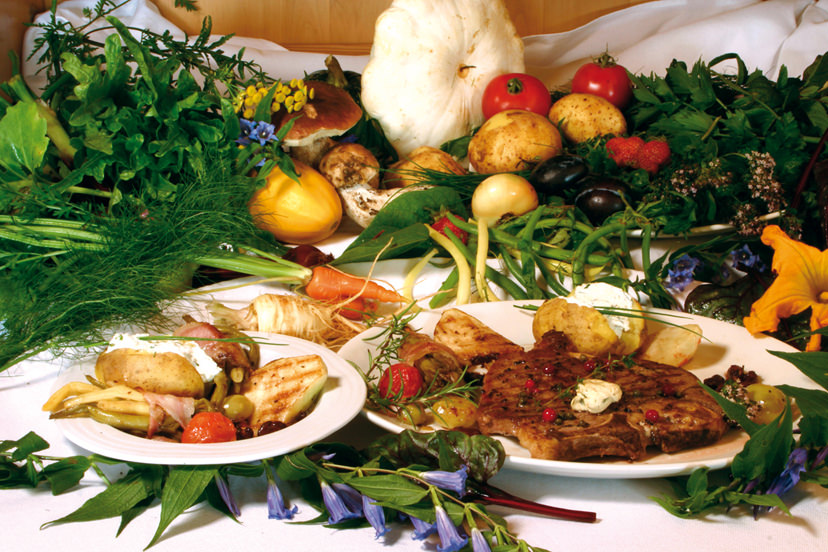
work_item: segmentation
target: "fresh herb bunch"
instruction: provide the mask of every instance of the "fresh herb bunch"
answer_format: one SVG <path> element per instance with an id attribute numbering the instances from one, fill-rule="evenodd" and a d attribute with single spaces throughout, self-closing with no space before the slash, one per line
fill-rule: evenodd
<path id="1" fill-rule="evenodd" d="M 800 482 L 814 483 L 828 488 L 828 431 L 828 377 L 824 371 L 828 361 L 828 352 L 792 353 L 769 351 L 773 354 L 788 361 L 824 389 L 808 389 L 785 385 L 777 386 L 789 399 L 784 412 L 773 422 L 762 426 L 749 419 L 746 406 L 729 401 L 711 389 L 707 388 L 729 417 L 737 422 L 751 436 L 742 451 L 734 458 L 729 472 L 710 472 L 705 468 L 697 469 L 689 477 L 674 479 L 675 497 L 663 496 L 654 499 L 671 514 L 686 518 L 698 516 L 715 509 L 728 509 L 740 505 L 747 505 L 755 515 L 776 507 L 790 513 L 781 497 Z M 794 400 L 802 416 L 796 426 L 790 402 Z"/>
<path id="2" fill-rule="evenodd" d="M 241 72 L 252 67 L 246 63 L 228 64 L 239 73 L 214 72 L 204 57 L 209 50 L 215 60 L 223 59 L 217 43 L 207 44 L 208 23 L 196 41 L 172 46 L 167 35 L 144 34 L 139 42 L 119 20 L 105 14 L 123 4 L 100 1 L 93 16 L 104 17 L 114 31 L 100 44 L 94 41 L 92 31 L 70 30 L 53 17 L 42 44 L 49 45 L 50 62 L 60 60 L 60 72 L 55 72 L 46 97 L 37 98 L 17 74 L 1 87 L 13 101 L 0 104 L 0 325 L 0 371 L 47 348 L 58 351 L 74 345 L 101 341 L 102 333 L 118 326 L 143 326 L 163 322 L 158 315 L 184 288 L 188 271 L 198 264 L 301 283 L 310 271 L 279 259 L 284 247 L 255 227 L 247 208 L 248 200 L 275 163 L 290 173 L 293 166 L 277 144 L 287 126 L 266 143 L 253 141 L 240 148 L 241 125 L 230 100 L 218 94 L 219 84 L 229 89 L 243 83 Z M 210 70 L 198 79 L 189 70 Z"/>
<path id="3" fill-rule="evenodd" d="M 343 529 L 373 525 L 378 538 L 387 532 L 387 524 L 403 516 L 414 524 L 413 538 L 421 539 L 437 532 L 444 550 L 458 551 L 470 542 L 474 550 L 529 551 L 543 552 L 542 548 L 531 546 L 509 531 L 505 520 L 488 512 L 484 504 L 495 504 L 533 511 L 557 518 L 588 522 L 595 520 L 595 513 L 562 509 L 525 501 L 488 485 L 487 481 L 501 469 L 505 456 L 501 443 L 486 436 L 441 431 L 428 434 L 410 432 L 382 437 L 361 451 L 341 443 L 317 444 L 284 456 L 263 460 L 261 464 L 235 464 L 220 466 L 169 466 L 128 463 L 127 473 L 115 481 L 106 476 L 106 467 L 122 462 L 96 455 L 56 457 L 40 454 L 50 445 L 32 432 L 15 441 L 0 441 L 0 467 L 4 474 L 0 489 L 48 486 L 57 495 L 77 487 L 90 469 L 106 483 L 106 488 L 73 512 L 45 525 L 121 517 L 121 529 L 159 500 L 161 508 L 159 524 L 147 547 L 153 546 L 176 518 L 190 507 L 203 501 L 234 519 L 241 513 L 233 497 L 231 482 L 234 477 L 262 479 L 265 474 L 270 519 L 292 519 L 298 508 L 288 508 L 276 484 L 275 472 L 282 481 L 295 483 L 308 504 L 320 513 L 309 521 Z M 458 528 L 466 522 L 471 534 L 463 535 Z"/>
<path id="4" fill-rule="evenodd" d="M 725 54 L 707 62 L 697 61 L 690 69 L 685 62 L 673 60 L 663 76 L 632 75 L 635 100 L 626 113 L 631 132 L 667 139 L 673 154 L 669 169 L 660 171 L 653 181 L 630 179 L 633 188 L 643 195 L 639 213 L 658 222 L 666 233 L 680 233 L 694 226 L 720 222 L 732 222 L 743 235 L 756 235 L 761 226 L 758 216 L 786 209 L 784 222 L 797 230 L 814 231 L 805 222 L 820 220 L 816 190 L 802 190 L 800 180 L 811 156 L 828 154 L 816 150 L 820 138 L 828 129 L 828 56 L 818 56 L 799 78 L 789 76 L 784 66 L 775 82 L 759 70 L 749 71 L 737 54 Z M 735 76 L 717 72 L 714 67 L 727 60 L 736 62 L 738 70 Z"/>

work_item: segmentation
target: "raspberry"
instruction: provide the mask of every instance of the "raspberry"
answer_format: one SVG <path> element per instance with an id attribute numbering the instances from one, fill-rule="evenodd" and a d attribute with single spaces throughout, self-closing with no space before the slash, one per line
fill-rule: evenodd
<path id="1" fill-rule="evenodd" d="M 644 169 L 650 174 L 654 174 L 669 163 L 671 154 L 669 146 L 666 141 L 658 140 L 652 140 L 643 144 L 637 153 L 635 162 L 638 167 Z"/>
<path id="2" fill-rule="evenodd" d="M 637 136 L 629 137 L 614 137 L 608 140 L 606 144 L 606 148 L 609 156 L 619 167 L 636 167 L 636 161 L 639 150 L 643 147 L 644 143 L 643 139 Z"/>

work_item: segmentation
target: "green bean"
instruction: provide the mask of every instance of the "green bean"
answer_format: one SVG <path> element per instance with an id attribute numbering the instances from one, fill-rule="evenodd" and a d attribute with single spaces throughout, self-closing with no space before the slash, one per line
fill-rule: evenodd
<path id="1" fill-rule="evenodd" d="M 453 295 L 458 283 L 459 276 L 459 272 L 456 267 L 454 267 L 441 286 L 439 292 L 433 296 L 429 302 L 430 308 L 437 308 L 446 304 Z"/>
<path id="2" fill-rule="evenodd" d="M 607 238 L 606 236 L 623 231 L 625 232 L 627 228 L 626 223 L 613 223 L 598 228 L 584 238 L 576 250 L 572 265 L 572 275 L 573 285 L 577 285 L 584 282 L 584 271 L 589 249 L 595 243 Z"/>

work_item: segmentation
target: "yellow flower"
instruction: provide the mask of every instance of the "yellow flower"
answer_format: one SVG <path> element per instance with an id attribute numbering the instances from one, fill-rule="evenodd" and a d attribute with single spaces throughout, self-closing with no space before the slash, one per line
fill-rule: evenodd
<path id="1" fill-rule="evenodd" d="M 780 320 L 799 313 L 811 308 L 810 327 L 812 332 L 828 325 L 828 250 L 824 251 L 792 239 L 776 225 L 771 225 L 764 228 L 761 241 L 774 249 L 772 268 L 776 275 L 774 282 L 752 306 L 750 316 L 744 318 L 744 326 L 752 333 L 756 333 L 776 330 Z M 806 351 L 815 351 L 820 349 L 820 335 L 815 333 L 811 336 Z"/>

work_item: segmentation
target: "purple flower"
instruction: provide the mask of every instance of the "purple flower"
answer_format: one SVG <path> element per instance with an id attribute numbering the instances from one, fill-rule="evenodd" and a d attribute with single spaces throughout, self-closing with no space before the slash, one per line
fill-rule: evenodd
<path id="1" fill-rule="evenodd" d="M 754 254 L 750 249 L 746 243 L 741 248 L 731 251 L 730 256 L 731 263 L 738 269 L 753 268 L 758 271 L 764 271 L 766 267 L 758 255 Z"/>
<path id="2" fill-rule="evenodd" d="M 491 552 L 491 548 L 489 543 L 486 538 L 478 528 L 474 527 L 471 531 L 471 539 L 473 552 Z"/>
<path id="3" fill-rule="evenodd" d="M 413 525 L 414 529 L 413 539 L 418 540 L 423 540 L 437 531 L 436 523 L 428 523 L 419 518 L 410 515 L 410 519 Z"/>
<path id="4" fill-rule="evenodd" d="M 362 517 L 361 512 L 356 512 L 349 509 L 340 495 L 324 480 L 320 480 L 320 485 L 322 493 L 322 498 L 329 515 L 328 524 L 336 524 L 346 520 Z"/>
<path id="5" fill-rule="evenodd" d="M 375 530 L 375 539 L 376 539 L 386 534 L 389 530 L 385 522 L 385 514 L 383 508 L 378 504 L 374 503 L 372 499 L 362 494 L 362 510 L 365 517 Z"/>
<path id="6" fill-rule="evenodd" d="M 466 492 L 467 466 L 463 465 L 461 468 L 453 472 L 438 470 L 426 471 L 419 474 L 421 478 L 429 484 L 445 490 L 450 490 L 456 492 L 459 496 L 463 496 Z"/>
<path id="7" fill-rule="evenodd" d="M 776 477 L 767 490 L 767 494 L 775 494 L 781 497 L 796 485 L 800 479 L 801 472 L 805 470 L 805 463 L 807 459 L 807 449 L 800 447 L 794 449 L 790 455 L 785 469 Z"/>
<path id="8" fill-rule="evenodd" d="M 363 503 L 361 494 L 350 486 L 340 483 L 333 483 L 331 486 L 342 499 L 348 509 L 361 515 L 362 515 L 362 505 Z"/>
<path id="9" fill-rule="evenodd" d="M 258 122 L 254 129 L 250 134 L 251 139 L 256 140 L 262 145 L 264 145 L 268 142 L 274 139 L 276 130 L 273 124 L 263 121 L 258 121 Z"/>
<path id="10" fill-rule="evenodd" d="M 461 536 L 445 510 L 439 503 L 435 508 L 437 532 L 441 542 L 437 547 L 438 552 L 457 552 L 468 543 L 468 538 Z"/>
<path id="11" fill-rule="evenodd" d="M 672 289 L 678 291 L 682 291 L 694 280 L 693 275 L 696 267 L 702 262 L 698 259 L 685 254 L 673 261 L 672 267 L 668 270 L 668 281 L 665 285 L 668 289 Z"/>
<path id="12" fill-rule="evenodd" d="M 240 515 L 240 510 L 233 497 L 227 482 L 220 473 L 216 473 L 214 479 L 216 483 L 220 496 L 230 512 L 236 517 Z"/>

